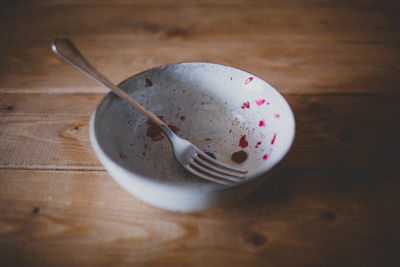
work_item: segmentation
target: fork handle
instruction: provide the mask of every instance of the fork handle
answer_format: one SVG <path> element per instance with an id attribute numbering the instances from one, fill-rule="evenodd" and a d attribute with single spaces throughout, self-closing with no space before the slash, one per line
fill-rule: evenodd
<path id="1" fill-rule="evenodd" d="M 154 114 L 148 110 L 138 102 L 131 97 L 112 82 L 91 65 L 75 46 L 68 38 L 56 38 L 52 44 L 52 50 L 63 59 L 89 76 L 112 91 L 130 104 L 144 115 L 146 116 L 165 132 L 169 132 L 170 130 L 166 124 Z"/>

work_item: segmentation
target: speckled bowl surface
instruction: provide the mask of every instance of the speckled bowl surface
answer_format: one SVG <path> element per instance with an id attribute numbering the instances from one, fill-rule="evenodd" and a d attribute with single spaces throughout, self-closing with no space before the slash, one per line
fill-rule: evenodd
<path id="1" fill-rule="evenodd" d="M 95 152 L 101 162 L 115 180 L 129 192 L 141 200 L 161 208 L 177 211 L 193 211 L 205 209 L 241 200 L 257 188 L 267 177 L 266 173 L 282 159 L 291 147 L 295 134 L 295 122 L 293 114 L 285 98 L 269 84 L 256 76 L 241 70 L 227 66 L 209 63 L 182 63 L 163 66 L 148 70 L 133 76 L 118 85 L 130 95 L 151 111 L 162 118 L 180 136 L 190 141 L 203 150 L 212 153 L 220 161 L 249 170 L 249 177 L 247 182 L 236 186 L 228 187 L 202 180 L 185 171 L 175 160 L 168 140 L 161 135 L 154 136 L 150 133 L 148 119 L 141 114 L 124 101 L 112 93 L 106 95 L 92 116 L 90 126 L 90 138 Z"/>

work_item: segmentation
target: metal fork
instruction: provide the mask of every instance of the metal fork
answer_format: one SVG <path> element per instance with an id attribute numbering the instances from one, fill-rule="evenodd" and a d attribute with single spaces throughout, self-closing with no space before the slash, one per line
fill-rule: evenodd
<path id="1" fill-rule="evenodd" d="M 66 38 L 56 38 L 52 44 L 52 50 L 63 59 L 77 68 L 104 86 L 108 88 L 118 95 L 151 120 L 156 126 L 160 128 L 167 137 L 173 148 L 173 153 L 176 160 L 188 171 L 198 177 L 217 183 L 227 185 L 231 185 L 242 182 L 246 180 L 248 171 L 232 167 L 214 159 L 202 151 L 190 142 L 177 136 L 166 124 L 154 114 L 148 110 L 109 80 L 91 65 L 82 55 L 71 41 Z"/>

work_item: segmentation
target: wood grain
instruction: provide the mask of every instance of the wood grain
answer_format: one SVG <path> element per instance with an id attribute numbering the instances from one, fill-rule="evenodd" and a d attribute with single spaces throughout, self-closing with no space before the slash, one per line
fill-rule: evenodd
<path id="1" fill-rule="evenodd" d="M 400 142 L 398 138 L 400 134 L 400 111 L 398 107 L 400 96 L 385 96 L 373 95 L 369 96 L 287 95 L 287 99 L 294 111 L 297 123 L 297 130 L 295 142 L 292 150 L 282 164 L 284 166 L 329 169 L 400 170 Z M 2 143 L 0 147 L 0 168 L 97 170 L 102 168 L 92 152 L 88 138 L 89 134 L 88 129 L 91 112 L 95 109 L 103 95 L 37 94 L 0 94 L 0 133 L 2 137 Z M 12 106 L 12 110 L 7 109 Z"/>
<path id="2" fill-rule="evenodd" d="M 26 264 L 33 262 L 43 265 L 117 265 L 134 264 L 138 266 L 215 266 L 222 263 L 232 266 L 248 266 L 283 265 L 287 266 L 310 265 L 314 266 L 329 265 L 357 265 L 361 262 L 369 266 L 398 264 L 400 230 L 395 225 L 399 223 L 400 217 L 397 211 L 400 207 L 400 199 L 396 189 L 400 186 L 399 176 L 387 173 L 349 172 L 325 172 L 321 173 L 288 168 L 276 174 L 262 188 L 243 203 L 199 213 L 182 214 L 163 211 L 143 204 L 122 190 L 105 172 L 91 171 L 21 171 L 0 170 L 1 183 L 0 190 L 1 229 L 0 254 L 3 263 Z"/>
<path id="3" fill-rule="evenodd" d="M 37 95 L 22 94 L 17 96 L 10 94 L 5 94 L 0 97 L 1 108 L 0 131 L 2 142 L 0 146 L 1 168 L 21 168 L 38 169 L 42 168 L 59 169 L 102 169 L 91 151 L 88 132 L 89 122 L 91 113 L 96 107 L 102 96 L 98 95 L 51 95 L 47 94 Z"/>
<path id="4" fill-rule="evenodd" d="M 399 4 L 395 1 L 379 4 L 358 2 L 350 6 L 345 2 L 314 2 L 300 3 L 289 1 L 286 5 L 276 1 L 266 3 L 258 1 L 211 4 L 176 2 L 171 1 L 163 4 L 157 1 L 144 4 L 121 2 L 112 6 L 105 4 L 81 4 L 65 2 L 38 4 L 14 3 L 7 6 L 7 12 L 1 12 L 3 22 L 0 29 L 7 37 L 0 39 L 0 92 L 59 93 L 103 93 L 107 91 L 53 55 L 50 48 L 51 41 L 58 36 L 70 37 L 95 65 L 116 83 L 136 73 L 160 65 L 185 61 L 207 61 L 230 65 L 244 69 L 263 78 L 285 93 L 384 92 L 399 92 L 400 78 L 399 72 L 400 53 L 398 48 L 400 41 Z"/>

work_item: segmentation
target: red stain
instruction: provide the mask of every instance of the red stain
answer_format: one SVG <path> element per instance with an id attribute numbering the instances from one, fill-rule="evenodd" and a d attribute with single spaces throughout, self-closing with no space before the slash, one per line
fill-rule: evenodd
<path id="1" fill-rule="evenodd" d="M 272 140 L 271 139 L 271 144 L 274 144 L 276 138 L 276 134 L 275 132 Z"/>
<path id="2" fill-rule="evenodd" d="M 238 164 L 243 162 L 247 160 L 248 156 L 247 152 L 246 152 L 242 150 L 236 152 L 234 152 L 231 157 L 232 161 L 233 161 Z"/>
<path id="3" fill-rule="evenodd" d="M 186 119 L 186 117 L 185 116 L 181 116 L 180 118 L 182 121 Z"/>
<path id="4" fill-rule="evenodd" d="M 160 128 L 156 125 L 149 119 L 147 122 L 147 125 L 149 125 L 146 132 L 146 136 L 150 137 L 154 141 L 158 141 L 164 139 L 164 138 L 161 133 L 162 132 Z M 162 120 L 163 120 L 163 116 L 157 116 Z"/>
<path id="5" fill-rule="evenodd" d="M 246 102 L 244 102 L 241 107 L 242 109 L 249 108 L 250 108 L 250 102 L 248 101 Z"/>
<path id="6" fill-rule="evenodd" d="M 164 136 L 160 133 L 154 136 L 153 136 L 147 135 L 152 138 L 153 141 L 159 141 L 164 139 Z"/>
<path id="7" fill-rule="evenodd" d="M 252 82 L 254 78 L 252 77 L 250 77 L 246 79 L 245 82 L 246 85 L 251 82 Z"/>
<path id="8" fill-rule="evenodd" d="M 229 133 L 232 133 L 232 129 L 231 130 L 230 128 Z"/>
<path id="9" fill-rule="evenodd" d="M 243 148 L 244 148 L 248 146 L 248 143 L 246 139 L 246 135 L 245 135 L 241 136 L 241 137 L 239 141 L 239 146 Z"/>
<path id="10" fill-rule="evenodd" d="M 267 102 L 267 106 L 268 105 L 271 103 Z"/>
<path id="11" fill-rule="evenodd" d="M 230 78 L 231 82 L 233 79 L 231 76 Z"/>
<path id="12" fill-rule="evenodd" d="M 204 105 L 204 101 L 203 102 L 202 100 L 201 105 Z"/>
<path id="13" fill-rule="evenodd" d="M 160 128 L 157 126 L 149 119 L 147 122 L 147 125 L 149 125 L 146 132 L 146 136 L 150 137 L 153 141 L 158 141 L 164 139 L 164 137 Z M 169 124 L 168 127 L 175 133 L 179 131 L 180 129 L 176 126 L 172 124 Z M 162 120 L 163 120 L 163 116 L 157 116 Z"/>
<path id="14" fill-rule="evenodd" d="M 207 141 L 212 141 L 212 139 L 208 137 L 203 140 Z"/>
<path id="15" fill-rule="evenodd" d="M 265 103 L 267 101 L 264 99 L 260 99 L 262 100 L 255 100 L 256 104 L 259 106 Z"/>
<path id="16" fill-rule="evenodd" d="M 266 127 L 266 124 L 264 120 L 262 120 L 259 122 L 259 126 L 262 127 Z"/>
<path id="17" fill-rule="evenodd" d="M 255 147 L 257 148 L 262 144 L 260 140 L 259 142 L 257 142 Z"/>
<path id="18" fill-rule="evenodd" d="M 274 116 L 275 118 L 279 118 L 281 116 L 279 114 L 275 114 Z"/>
<path id="19" fill-rule="evenodd" d="M 120 152 L 119 155 L 120 158 L 123 159 L 127 159 L 127 155 L 124 154 Z"/>
<path id="20" fill-rule="evenodd" d="M 168 127 L 175 133 L 177 133 L 180 129 L 176 126 L 172 124 L 168 124 Z"/>
<path id="21" fill-rule="evenodd" d="M 268 159 L 268 155 L 266 153 L 263 157 L 264 160 L 267 160 Z"/>

